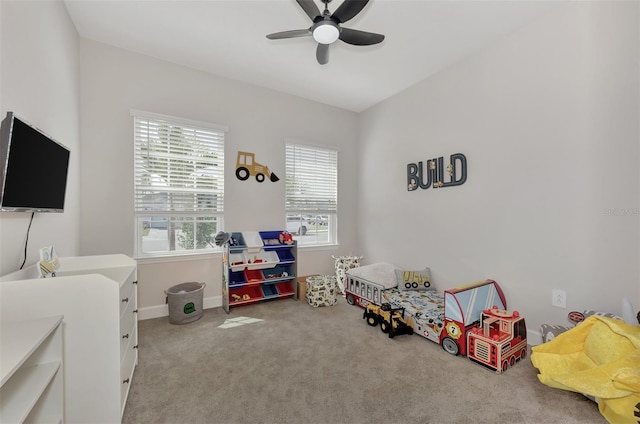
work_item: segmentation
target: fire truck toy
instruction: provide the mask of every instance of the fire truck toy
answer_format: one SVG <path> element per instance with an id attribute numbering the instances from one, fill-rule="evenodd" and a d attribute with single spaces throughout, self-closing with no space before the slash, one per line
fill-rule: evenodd
<path id="1" fill-rule="evenodd" d="M 480 323 L 467 334 L 467 355 L 471 360 L 494 370 L 498 373 L 503 372 L 518 361 L 525 358 L 527 354 L 527 332 L 524 318 L 519 315 L 518 311 L 508 311 L 493 307 L 482 312 Z"/>
<path id="2" fill-rule="evenodd" d="M 381 331 L 388 334 L 389 338 L 392 338 L 396 335 L 406 334 L 411 335 L 413 334 L 413 327 L 405 321 L 405 308 L 392 308 L 389 303 L 384 303 L 380 306 L 370 303 L 366 308 L 363 314 L 363 319 L 365 319 L 370 326 L 376 326 L 379 322 Z"/>

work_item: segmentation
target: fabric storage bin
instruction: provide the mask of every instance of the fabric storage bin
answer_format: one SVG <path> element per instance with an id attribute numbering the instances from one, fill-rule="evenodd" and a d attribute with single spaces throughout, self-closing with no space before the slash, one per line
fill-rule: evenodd
<path id="1" fill-rule="evenodd" d="M 362 260 L 363 256 L 335 256 L 331 255 L 335 261 L 335 268 L 337 283 L 340 293 L 344 293 L 345 290 L 346 272 L 354 268 L 360 267 L 360 261 Z"/>
<path id="2" fill-rule="evenodd" d="M 169 322 L 172 324 L 186 324 L 197 320 L 202 317 L 203 309 L 203 293 L 206 283 L 190 282 L 186 282 L 172 287 L 165 291 L 169 312 Z"/>
<path id="3" fill-rule="evenodd" d="M 337 303 L 336 277 L 331 275 L 327 275 L 323 276 L 311 276 L 306 278 L 306 292 L 305 297 L 308 304 L 314 307 L 327 306 L 331 306 Z"/>

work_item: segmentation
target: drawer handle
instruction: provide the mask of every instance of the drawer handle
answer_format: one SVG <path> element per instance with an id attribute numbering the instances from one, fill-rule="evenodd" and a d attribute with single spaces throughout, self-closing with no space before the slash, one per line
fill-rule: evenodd
<path id="1" fill-rule="evenodd" d="M 127 379 L 123 380 L 122 384 L 123 383 L 124 384 L 128 384 L 130 380 L 129 379 L 128 377 Z"/>
<path id="2" fill-rule="evenodd" d="M 138 349 L 138 345 L 136 345 L 132 347 L 135 349 Z"/>
<path id="3" fill-rule="evenodd" d="M 127 298 L 122 299 L 123 304 L 124 303 L 129 301 L 129 300 L 128 296 Z"/>
<path id="4" fill-rule="evenodd" d="M 128 333 L 122 336 L 123 339 L 128 339 L 129 338 L 129 334 Z"/>
<path id="5" fill-rule="evenodd" d="M 133 310 L 134 315 L 135 314 L 139 313 L 138 312 L 137 308 L 136 310 Z"/>

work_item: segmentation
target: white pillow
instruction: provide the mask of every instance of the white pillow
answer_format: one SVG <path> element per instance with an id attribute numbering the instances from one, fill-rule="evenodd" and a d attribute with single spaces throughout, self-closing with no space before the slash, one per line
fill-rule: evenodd
<path id="1" fill-rule="evenodd" d="M 382 285 L 385 289 L 397 287 L 397 281 L 395 272 L 399 269 L 394 265 L 387 263 L 377 263 L 347 270 L 347 275 L 348 275 Z"/>

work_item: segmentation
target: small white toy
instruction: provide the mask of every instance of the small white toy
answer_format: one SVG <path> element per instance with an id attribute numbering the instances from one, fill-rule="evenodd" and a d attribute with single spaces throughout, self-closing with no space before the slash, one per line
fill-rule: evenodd
<path id="1" fill-rule="evenodd" d="M 53 277 L 57 276 L 55 271 L 60 267 L 59 259 L 57 255 L 53 246 L 48 246 L 40 249 L 40 260 L 38 264 L 41 278 Z"/>

